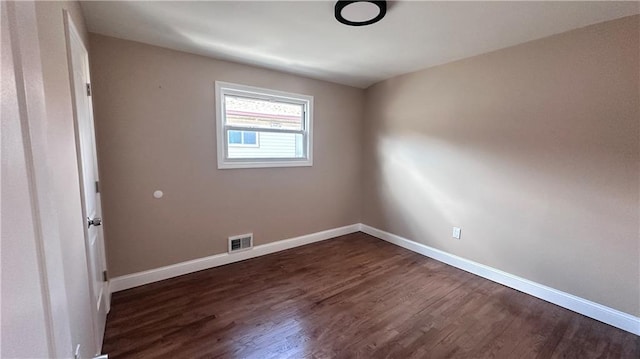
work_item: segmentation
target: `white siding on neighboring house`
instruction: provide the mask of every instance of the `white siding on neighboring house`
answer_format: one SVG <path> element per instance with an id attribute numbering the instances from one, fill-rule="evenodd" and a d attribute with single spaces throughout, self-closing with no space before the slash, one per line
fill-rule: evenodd
<path id="1" fill-rule="evenodd" d="M 258 145 L 240 145 L 228 144 L 228 154 L 229 158 L 299 158 L 303 156 L 303 139 L 301 135 L 285 133 L 258 132 Z"/>

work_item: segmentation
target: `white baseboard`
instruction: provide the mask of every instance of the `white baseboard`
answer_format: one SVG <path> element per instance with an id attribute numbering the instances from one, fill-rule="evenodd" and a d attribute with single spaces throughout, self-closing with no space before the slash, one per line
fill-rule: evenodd
<path id="1" fill-rule="evenodd" d="M 505 272 L 488 266 L 465 259 L 448 253 L 378 229 L 364 224 L 355 224 L 323 231 L 257 246 L 250 250 L 233 254 L 223 253 L 154 269 L 113 278 L 108 282 L 107 296 L 115 292 L 214 267 L 224 265 L 340 236 L 361 231 L 375 237 L 447 264 L 544 300 L 634 334 L 640 335 L 640 318 L 573 295 Z"/>
<path id="2" fill-rule="evenodd" d="M 573 311 L 634 334 L 640 335 L 640 318 L 573 295 L 505 272 L 491 267 L 468 260 L 448 253 L 360 223 L 360 230 L 370 235 L 447 264 L 509 287 Z"/>
<path id="3" fill-rule="evenodd" d="M 226 253 L 214 255 L 179 263 L 154 269 L 117 277 L 111 279 L 109 285 L 110 293 L 112 293 L 182 275 L 206 269 L 265 255 L 308 244 L 360 231 L 360 223 L 327 230 L 297 237 L 278 241 L 266 244 L 255 246 L 250 250 L 231 254 Z"/>
<path id="4" fill-rule="evenodd" d="M 111 286 L 111 281 L 107 281 L 105 286 L 106 298 L 106 312 L 109 313 L 111 308 L 111 299 L 112 295 Z"/>

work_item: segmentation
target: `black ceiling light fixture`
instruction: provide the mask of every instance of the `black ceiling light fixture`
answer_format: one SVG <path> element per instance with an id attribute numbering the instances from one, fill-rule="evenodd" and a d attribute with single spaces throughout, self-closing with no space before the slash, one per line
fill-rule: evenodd
<path id="1" fill-rule="evenodd" d="M 369 25 L 378 22 L 385 16 L 387 8 L 387 1 L 367 1 L 359 0 L 353 1 L 341 0 L 336 2 L 335 7 L 335 18 L 341 23 L 352 26 L 360 26 Z"/>

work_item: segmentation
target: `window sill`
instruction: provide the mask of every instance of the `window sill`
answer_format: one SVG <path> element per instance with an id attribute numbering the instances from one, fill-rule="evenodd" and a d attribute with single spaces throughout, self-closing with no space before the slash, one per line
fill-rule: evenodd
<path id="1" fill-rule="evenodd" d="M 303 159 L 299 160 L 280 160 L 258 161 L 218 161 L 218 169 L 237 169 L 260 168 L 267 168 L 290 167 L 310 167 L 314 164 L 311 159 Z"/>

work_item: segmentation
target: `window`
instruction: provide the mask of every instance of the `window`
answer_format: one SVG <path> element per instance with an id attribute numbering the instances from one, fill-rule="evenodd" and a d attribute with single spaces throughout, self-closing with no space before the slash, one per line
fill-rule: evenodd
<path id="1" fill-rule="evenodd" d="M 216 112 L 218 151 L 218 169 L 237 168 L 312 166 L 312 115 L 313 97 L 309 96 L 216 81 Z"/>
<path id="2" fill-rule="evenodd" d="M 229 138 L 228 139 L 228 146 L 246 146 L 259 147 L 258 142 L 258 133 L 254 131 L 245 131 L 229 130 L 228 133 Z"/>

